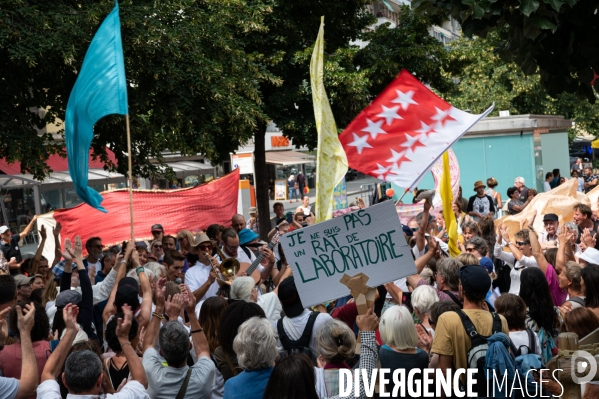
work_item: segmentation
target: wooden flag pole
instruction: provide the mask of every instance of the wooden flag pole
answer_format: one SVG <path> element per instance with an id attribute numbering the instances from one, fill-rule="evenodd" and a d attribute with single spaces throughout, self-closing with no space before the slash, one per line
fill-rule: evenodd
<path id="1" fill-rule="evenodd" d="M 127 145 L 128 149 L 128 179 L 129 183 L 128 185 L 129 189 L 130 215 L 131 237 L 131 241 L 135 243 L 134 228 L 134 222 L 133 199 L 133 194 L 132 189 L 133 184 L 132 173 L 132 153 L 131 144 L 130 129 L 129 116 L 127 113 L 126 118 Z"/>

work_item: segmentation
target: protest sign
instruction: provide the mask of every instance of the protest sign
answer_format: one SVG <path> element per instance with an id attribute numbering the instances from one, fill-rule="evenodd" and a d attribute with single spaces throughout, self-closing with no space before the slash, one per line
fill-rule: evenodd
<path id="1" fill-rule="evenodd" d="M 401 224 L 392 201 L 388 201 L 308 227 L 293 231 L 282 236 L 280 241 L 295 278 L 295 282 L 303 305 L 309 307 L 350 294 L 350 289 L 340 281 L 346 273 L 351 277 L 361 273 L 368 277 L 367 286 L 375 287 L 416 273 L 416 267 L 403 233 Z"/>

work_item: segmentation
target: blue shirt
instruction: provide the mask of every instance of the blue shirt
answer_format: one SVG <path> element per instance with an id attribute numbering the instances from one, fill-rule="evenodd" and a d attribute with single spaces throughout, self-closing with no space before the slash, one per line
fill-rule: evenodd
<path id="1" fill-rule="evenodd" d="M 262 399 L 270 376 L 273 370 L 273 367 L 270 368 L 252 371 L 247 370 L 234 377 L 231 378 L 225 382 L 223 399 Z"/>

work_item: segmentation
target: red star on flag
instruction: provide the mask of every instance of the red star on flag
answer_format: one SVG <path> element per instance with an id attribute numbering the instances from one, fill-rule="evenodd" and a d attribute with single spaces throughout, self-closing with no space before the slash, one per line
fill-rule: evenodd
<path id="1" fill-rule="evenodd" d="M 436 95 L 404 69 L 393 82 L 366 108 L 349 124 L 339 138 L 346 152 L 350 167 L 364 173 L 386 181 L 392 181 L 404 188 L 411 188 L 445 151 L 478 121 L 492 111 L 493 105 L 481 115 L 472 114 L 456 109 Z"/>

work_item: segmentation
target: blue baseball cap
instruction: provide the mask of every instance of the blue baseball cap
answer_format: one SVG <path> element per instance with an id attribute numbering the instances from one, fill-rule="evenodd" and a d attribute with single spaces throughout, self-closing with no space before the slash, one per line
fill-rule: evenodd
<path id="1" fill-rule="evenodd" d="M 239 244 L 241 245 L 245 245 L 249 243 L 259 237 L 259 235 L 252 230 L 251 230 L 247 228 L 241 230 L 238 234 L 239 240 Z"/>
<path id="2" fill-rule="evenodd" d="M 479 260 L 480 266 L 481 266 L 486 269 L 489 274 L 493 272 L 494 268 L 494 266 L 493 262 L 490 258 L 484 257 L 483 257 Z"/>

